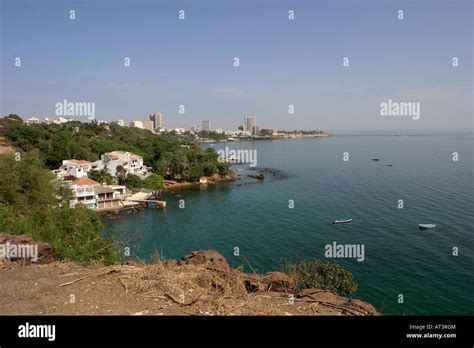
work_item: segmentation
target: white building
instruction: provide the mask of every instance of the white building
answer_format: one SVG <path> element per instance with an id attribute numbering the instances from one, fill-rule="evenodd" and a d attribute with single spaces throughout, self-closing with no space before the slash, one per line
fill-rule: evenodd
<path id="1" fill-rule="evenodd" d="M 257 125 L 256 120 L 256 116 L 245 116 L 244 121 L 244 125 L 245 129 L 243 129 L 252 133 L 253 131 L 254 133 L 254 129 Z"/>
<path id="2" fill-rule="evenodd" d="M 72 193 L 72 198 L 70 202 L 71 207 L 75 207 L 76 205 L 81 204 L 91 209 L 97 209 L 97 200 L 95 191 L 95 187 L 101 186 L 99 183 L 89 178 L 84 177 L 75 180 L 70 184 L 70 188 Z"/>
<path id="3" fill-rule="evenodd" d="M 187 130 L 184 128 L 175 128 L 168 131 L 173 131 L 177 133 L 177 134 L 181 134 L 186 132 Z"/>
<path id="4" fill-rule="evenodd" d="M 26 124 L 37 124 L 41 121 L 39 119 L 35 117 L 30 117 L 32 118 L 27 119 Z"/>
<path id="5" fill-rule="evenodd" d="M 71 177 L 78 178 L 87 177 L 87 172 L 92 169 L 92 163 L 88 161 L 72 159 L 68 160 L 64 160 L 61 166 L 57 170 L 53 171 L 58 178 L 64 178 Z"/>
<path id="6" fill-rule="evenodd" d="M 51 122 L 55 124 L 62 124 L 73 121 L 75 120 L 71 118 L 62 117 L 64 116 L 59 116 L 59 117 L 52 119 Z"/>
<path id="7" fill-rule="evenodd" d="M 242 131 L 243 130 L 236 130 L 238 131 L 234 131 L 234 135 L 237 136 L 251 136 L 252 134 L 252 132 L 246 130 Z"/>
<path id="8" fill-rule="evenodd" d="M 117 125 L 122 126 L 120 127 L 125 127 L 125 122 L 121 119 L 120 119 L 116 121 Z"/>
<path id="9" fill-rule="evenodd" d="M 148 173 L 148 168 L 144 166 L 142 157 L 129 152 L 119 151 L 113 151 L 108 153 L 102 154 L 100 160 L 93 163 L 92 165 L 100 169 L 107 167 L 108 172 L 113 176 L 116 176 L 116 169 L 119 165 L 122 166 L 127 174 L 130 173 L 136 175 L 143 176 Z"/>
<path id="10" fill-rule="evenodd" d="M 144 129 L 144 126 L 142 121 L 133 121 L 130 123 L 130 127 L 132 127 L 137 128 Z"/>
<path id="11" fill-rule="evenodd" d="M 88 178 L 85 177 L 77 179 L 70 183 L 70 187 L 72 194 L 72 198 L 70 202 L 71 207 L 75 207 L 80 204 L 85 206 L 90 209 L 109 209 L 119 207 L 121 204 L 122 199 L 126 197 L 126 187 L 121 185 L 101 185 L 97 182 Z"/>

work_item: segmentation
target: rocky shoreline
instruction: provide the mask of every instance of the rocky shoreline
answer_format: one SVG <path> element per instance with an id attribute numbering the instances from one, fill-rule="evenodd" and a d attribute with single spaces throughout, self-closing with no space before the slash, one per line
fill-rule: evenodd
<path id="1" fill-rule="evenodd" d="M 165 184 L 164 191 L 169 190 L 195 186 L 204 185 L 214 185 L 222 182 L 233 181 L 237 179 L 237 175 L 234 173 L 227 175 L 220 176 L 222 175 L 215 175 L 208 177 L 203 177 L 206 179 L 206 183 L 196 182 L 191 182 L 187 181 L 181 182 L 170 180 L 165 180 Z"/>

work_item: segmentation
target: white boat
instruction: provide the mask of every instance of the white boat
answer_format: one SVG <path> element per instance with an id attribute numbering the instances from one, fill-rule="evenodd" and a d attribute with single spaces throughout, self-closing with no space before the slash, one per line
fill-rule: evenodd
<path id="1" fill-rule="evenodd" d="M 235 141 L 235 139 L 231 137 L 230 137 L 226 140 L 229 141 Z"/>
<path id="2" fill-rule="evenodd" d="M 436 224 L 419 224 L 419 228 L 422 229 L 431 229 L 436 227 Z"/>
<path id="3" fill-rule="evenodd" d="M 335 224 L 346 223 L 351 223 L 352 221 L 352 219 L 343 219 L 339 220 L 336 220 L 331 223 Z"/>

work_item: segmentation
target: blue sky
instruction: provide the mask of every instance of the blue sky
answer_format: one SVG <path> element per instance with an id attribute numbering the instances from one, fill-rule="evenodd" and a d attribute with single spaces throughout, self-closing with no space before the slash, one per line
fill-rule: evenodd
<path id="1" fill-rule="evenodd" d="M 65 99 L 75 102 L 96 102 L 96 118 L 110 121 L 120 119 L 128 121 L 144 119 L 150 112 L 163 112 L 166 127 L 198 125 L 205 119 L 211 120 L 214 128 L 234 129 L 243 122 L 244 115 L 256 115 L 260 128 L 351 130 L 443 129 L 456 130 L 472 129 L 473 111 L 472 27 L 473 23 L 472 0 L 435 1 L 360 1 L 356 0 L 308 1 L 144 1 L 48 1 L 1 0 L 1 115 L 16 113 L 26 118 L 35 115 L 41 118 L 54 116 L 55 104 Z M 380 103 L 389 100 L 422 103 L 420 120 L 380 117 Z M 131 57 L 131 67 L 123 67 L 123 57 Z M 350 57 L 350 67 L 342 67 L 342 57 Z M 452 57 L 459 57 L 460 67 L 452 68 Z M 295 115 L 288 115 L 288 104 L 295 104 Z M 185 10 L 186 20 L 178 20 L 178 10 Z M 22 67 L 14 67 L 14 57 L 21 57 Z M 240 68 L 233 67 L 233 57 L 240 57 Z M 397 12 L 404 9 L 405 20 L 397 20 Z M 76 10 L 76 20 L 69 20 L 70 9 Z M 295 10 L 295 20 L 288 20 L 289 9 Z M 177 113 L 180 104 L 185 105 L 185 115 Z"/>

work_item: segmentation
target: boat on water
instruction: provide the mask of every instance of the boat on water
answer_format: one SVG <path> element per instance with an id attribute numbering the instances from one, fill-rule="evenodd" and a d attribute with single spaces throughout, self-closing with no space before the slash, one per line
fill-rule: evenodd
<path id="1" fill-rule="evenodd" d="M 331 223 L 336 224 L 347 223 L 351 223 L 352 221 L 352 219 L 343 219 L 339 220 L 335 220 Z"/>
<path id="2" fill-rule="evenodd" d="M 436 224 L 420 224 L 418 225 L 420 229 L 431 229 L 436 227 Z"/>
<path id="3" fill-rule="evenodd" d="M 237 140 L 231 137 L 230 136 L 227 140 L 228 141 L 232 141 L 230 142 L 235 141 Z"/>
<path id="4" fill-rule="evenodd" d="M 379 158 L 374 158 L 371 160 L 375 161 L 379 161 Z"/>
<path id="5" fill-rule="evenodd" d="M 394 166 L 392 164 L 388 164 L 385 166 L 392 167 Z"/>

